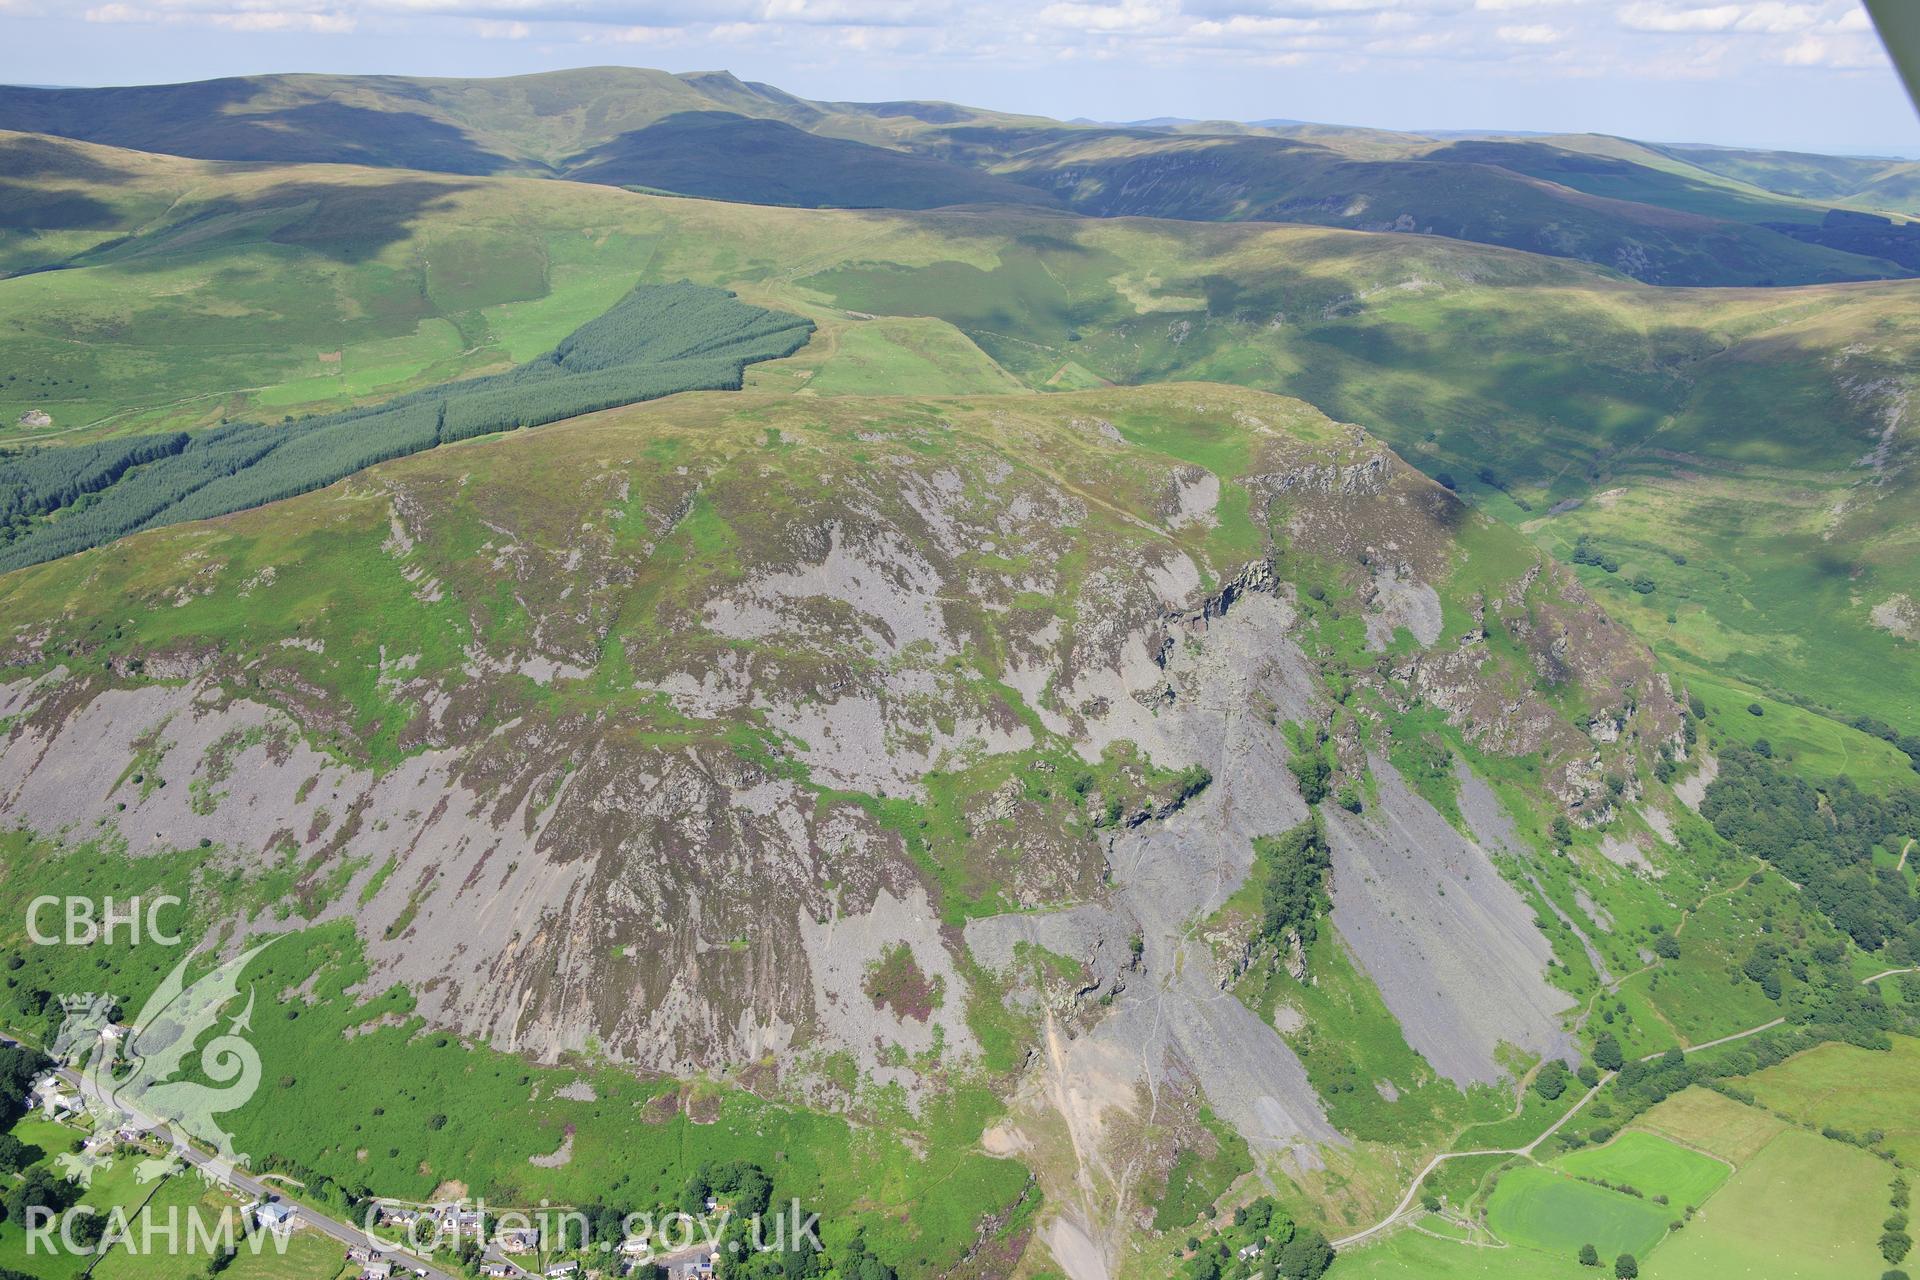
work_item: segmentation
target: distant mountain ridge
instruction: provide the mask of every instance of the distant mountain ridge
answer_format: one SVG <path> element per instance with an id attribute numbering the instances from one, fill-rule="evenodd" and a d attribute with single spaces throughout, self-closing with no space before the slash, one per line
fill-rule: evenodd
<path id="1" fill-rule="evenodd" d="M 1904 261 L 1861 251 L 1879 242 L 1825 229 L 1828 207 L 1920 212 L 1920 164 L 1708 148 L 1660 147 L 1596 135 L 1428 135 L 1279 120 L 1242 123 L 1161 118 L 1120 125 L 1065 122 L 930 101 L 818 102 L 720 70 L 679 74 L 642 68 L 598 67 L 495 79 L 279 75 L 124 88 L 0 88 L 0 127 L 199 159 L 283 163 L 344 163 L 465 174 L 559 178 L 746 203 L 824 207 L 919 209 L 974 204 L 1040 205 L 1098 216 L 1155 216 L 1201 221 L 1275 221 L 1439 235 L 1592 262 L 1651 283 L 1683 286 L 1815 283 L 1911 275 Z"/>

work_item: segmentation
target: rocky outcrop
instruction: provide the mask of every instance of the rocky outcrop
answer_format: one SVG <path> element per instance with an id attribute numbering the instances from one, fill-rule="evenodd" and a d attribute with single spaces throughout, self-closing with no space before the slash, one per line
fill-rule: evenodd
<path id="1" fill-rule="evenodd" d="M 1341 769 L 1374 774 L 1380 798 L 1363 816 L 1328 813 L 1335 929 L 1433 1069 L 1462 1085 L 1500 1079 L 1499 1045 L 1558 1053 L 1565 999 L 1544 981 L 1551 950 L 1480 841 L 1458 833 L 1366 746 L 1352 718 L 1437 706 L 1486 752 L 1539 753 L 1549 785 L 1586 800 L 1596 765 L 1627 774 L 1679 721 L 1646 656 L 1561 574 L 1522 551 L 1463 598 L 1460 522 L 1478 519 L 1356 428 L 1335 427 L 1297 403 L 1219 387 L 1168 388 L 890 407 L 823 399 L 778 411 L 779 451 L 768 448 L 768 409 L 690 398 L 389 464 L 327 492 L 204 525 L 180 527 L 0 583 L 8 682 L 0 686 L 0 814 L 65 842 L 206 851 L 209 873 L 291 869 L 293 889 L 241 929 L 350 919 L 371 961 L 366 991 L 404 984 L 431 1023 L 545 1060 L 589 1048 L 639 1069 L 682 1075 L 753 1070 L 757 1090 L 855 1111 L 879 1090 L 917 1107 L 953 1073 L 982 1069 L 967 1004 L 1000 992 L 1038 1028 L 1022 1098 L 1067 1124 L 1086 1184 L 1122 1203 L 1142 1185 L 1123 1133 L 1170 1083 L 1243 1135 L 1269 1175 L 1308 1174 L 1341 1139 L 1286 1037 L 1222 988 L 1214 942 L 1199 928 L 1247 879 L 1256 839 L 1303 821 L 1289 726 L 1325 730 L 1342 704 Z M 1244 468 L 1224 475 L 1129 440 L 1179 438 L 1180 424 L 1234 435 Z M 1599 718 L 1575 726 L 1540 691 L 1574 683 Z M 881 972 L 911 974 L 911 997 L 874 991 Z M 1097 1198 L 1079 1206 L 1090 1232 L 1114 1219 Z"/>

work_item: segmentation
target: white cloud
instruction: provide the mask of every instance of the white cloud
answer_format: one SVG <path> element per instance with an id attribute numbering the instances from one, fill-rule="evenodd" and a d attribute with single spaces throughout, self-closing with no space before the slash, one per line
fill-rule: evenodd
<path id="1" fill-rule="evenodd" d="M 1058 0 L 1040 11 L 1035 20 L 1044 25 L 1086 32 L 1106 32 L 1135 31 L 1154 26 L 1164 21 L 1170 11 L 1148 0 L 1120 0 L 1116 3 L 1090 3 L 1083 0 Z"/>
<path id="2" fill-rule="evenodd" d="M 100 24 L 195 24 L 246 33 L 300 32 L 316 34 L 349 34 L 358 28 L 355 16 L 341 11 L 270 7 L 243 3 L 218 8 L 172 4 L 162 0 L 160 7 L 148 8 L 118 2 L 87 9 L 81 15 L 86 22 Z"/>
<path id="3" fill-rule="evenodd" d="M 1731 29 L 1741 16 L 1740 5 L 1728 4 L 1704 8 L 1676 8 L 1661 4 L 1637 3 L 1625 6 L 1620 15 L 1620 24 L 1631 30 L 1650 32 L 1719 32 Z"/>
<path id="4" fill-rule="evenodd" d="M 1620 24 L 1631 30 L 1660 33 L 1712 33 L 1735 32 L 1767 34 L 1784 34 L 1805 31 L 1822 22 L 1832 5 L 1783 3 L 1778 0 L 1765 0 L 1761 3 L 1723 4 L 1704 7 L 1642 2 L 1627 5 L 1620 12 Z"/>
<path id="5" fill-rule="evenodd" d="M 1243 15 L 1289 18 L 1311 18 L 1335 15 L 1372 14 L 1394 7 L 1385 0 L 1186 0 L 1181 6 L 1185 12 L 1198 16 L 1220 18 Z M 1434 7 L 1432 0 L 1425 3 L 1406 3 L 1397 7 L 1412 10 Z"/>
<path id="6" fill-rule="evenodd" d="M 1781 60 L 1789 65 L 1819 65 L 1823 63 L 1827 52 L 1827 47 L 1824 41 L 1812 36 L 1802 38 L 1782 53 Z"/>
<path id="7" fill-rule="evenodd" d="M 766 0 L 759 14 L 768 22 L 836 26 L 921 26 L 938 24 L 945 16 L 945 4 L 923 3 L 903 3 L 898 0 Z"/>
<path id="8" fill-rule="evenodd" d="M 474 23 L 475 33 L 482 39 L 522 40 L 528 38 L 532 33 L 531 25 L 521 21 L 479 20 Z"/>
<path id="9" fill-rule="evenodd" d="M 1563 33 L 1558 29 L 1543 23 L 1517 26 L 1502 26 L 1497 28 L 1495 34 L 1503 42 L 1516 45 L 1544 45 L 1556 43 L 1563 38 Z"/>
<path id="10" fill-rule="evenodd" d="M 210 25 L 240 32 L 270 32 L 295 31 L 319 34 L 349 34 L 357 28 L 357 19 L 347 14 L 288 11 L 251 11 L 234 14 L 209 14 L 204 18 Z M 181 15 L 185 20 L 192 21 L 194 16 Z"/>
<path id="11" fill-rule="evenodd" d="M 1193 24 L 1188 30 L 1190 34 L 1203 38 L 1219 37 L 1299 36 L 1328 30 L 1328 24 L 1321 19 L 1238 15 L 1224 21 L 1208 20 Z"/>
<path id="12" fill-rule="evenodd" d="M 1774 34 L 1804 31 L 1821 21 L 1823 15 L 1819 7 L 1811 5 L 1778 3 L 1764 3 L 1746 7 L 1736 25 L 1736 30 Z"/>
<path id="13" fill-rule="evenodd" d="M 1435 30 L 1410 35 L 1367 40 L 1361 46 L 1362 50 L 1381 56 L 1402 57 L 1439 53 L 1458 46 L 1460 36 L 1453 31 Z"/>
<path id="14" fill-rule="evenodd" d="M 602 27 L 589 33 L 585 38 L 592 42 L 618 44 L 657 45 L 669 45 L 681 40 L 683 32 L 678 28 L 658 26 L 632 25 L 620 27 Z"/>
<path id="15" fill-rule="evenodd" d="M 1800 38 L 1781 52 L 1779 59 L 1784 65 L 1837 70 L 1854 70 L 1887 67 L 1888 59 L 1880 45 L 1874 40 L 1852 36 L 1824 37 L 1810 34 Z"/>

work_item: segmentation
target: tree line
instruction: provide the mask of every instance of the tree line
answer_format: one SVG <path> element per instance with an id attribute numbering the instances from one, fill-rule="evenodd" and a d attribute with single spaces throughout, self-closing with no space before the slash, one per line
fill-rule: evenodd
<path id="1" fill-rule="evenodd" d="M 276 424 L 232 423 L 209 429 L 0 456 L 0 573 L 74 553 L 144 529 L 223 515 L 321 488 L 368 466 L 442 444 L 546 423 L 685 391 L 739 389 L 746 364 L 789 356 L 807 341 L 814 325 L 801 317 L 744 304 L 727 290 L 684 284 L 639 286 L 599 317 L 584 324 L 549 353 L 514 369 L 415 392 L 378 405 Z"/>

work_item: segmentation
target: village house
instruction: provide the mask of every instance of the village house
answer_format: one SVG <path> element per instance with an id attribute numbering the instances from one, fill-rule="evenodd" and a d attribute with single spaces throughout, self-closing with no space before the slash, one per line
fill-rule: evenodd
<path id="1" fill-rule="evenodd" d="M 543 1274 L 549 1280 L 559 1280 L 563 1277 L 571 1276 L 577 1273 L 581 1267 L 577 1260 L 567 1260 L 555 1264 L 547 1268 Z"/>
<path id="2" fill-rule="evenodd" d="M 539 1236 L 537 1229 L 530 1227 L 503 1229 L 496 1233 L 495 1242 L 503 1253 L 521 1253 L 530 1252 L 538 1248 Z"/>
<path id="3" fill-rule="evenodd" d="M 693 1257 L 675 1262 L 668 1269 L 669 1280 L 713 1280 L 717 1273 L 718 1255 L 713 1253 L 702 1253 Z"/>
<path id="4" fill-rule="evenodd" d="M 363 1267 L 361 1273 L 362 1280 L 391 1280 L 394 1270 L 394 1264 L 389 1260 L 381 1258 L 368 1261 Z"/>
<path id="5" fill-rule="evenodd" d="M 455 1204 L 450 1204 L 437 1207 L 435 1214 L 442 1226 L 457 1235 L 464 1234 L 476 1234 L 484 1229 L 484 1215 L 480 1210 L 468 1208 Z"/>
<path id="6" fill-rule="evenodd" d="M 243 1215 L 261 1229 L 283 1236 L 291 1232 L 297 1224 L 294 1208 L 281 1201 L 257 1202 L 244 1206 Z"/>
<path id="7" fill-rule="evenodd" d="M 78 1097 L 65 1091 L 56 1075 L 48 1075 L 34 1082 L 31 1092 L 37 1104 L 49 1118 L 60 1119 L 67 1115 L 79 1112 L 84 1108 Z"/>

